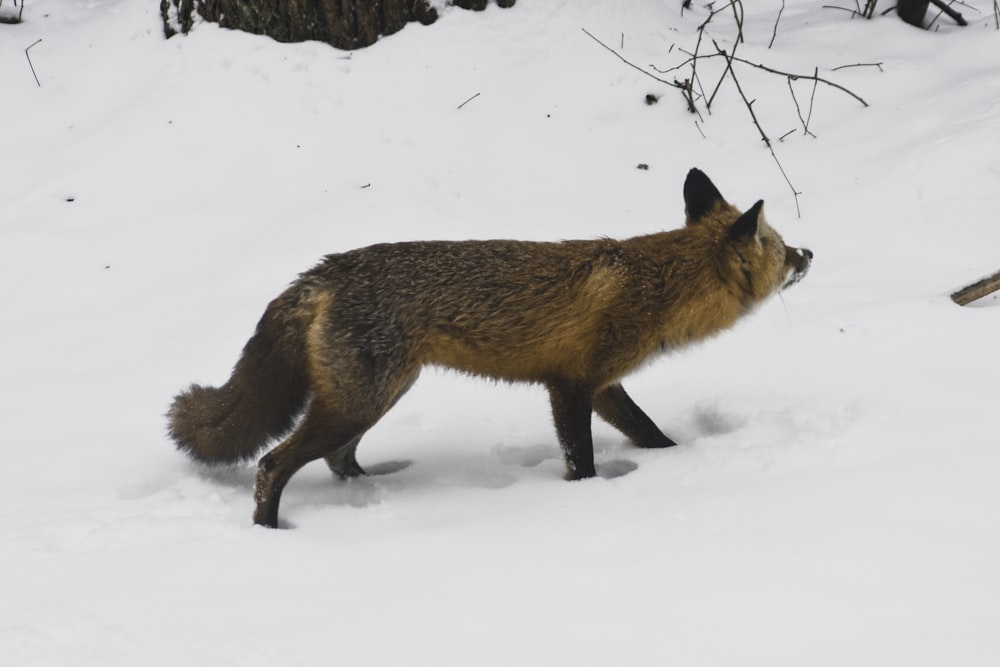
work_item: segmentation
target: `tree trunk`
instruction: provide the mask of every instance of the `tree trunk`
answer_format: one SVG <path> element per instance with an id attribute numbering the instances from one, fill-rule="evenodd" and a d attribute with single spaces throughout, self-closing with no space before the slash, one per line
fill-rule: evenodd
<path id="1" fill-rule="evenodd" d="M 223 27 L 269 36 L 280 42 L 322 41 L 341 49 L 356 49 L 371 45 L 381 36 L 395 33 L 414 20 L 428 26 L 437 19 L 437 11 L 424 0 L 161 0 L 160 8 L 166 36 L 188 32 L 195 21 L 195 12 L 204 20 L 218 23 Z M 484 9 L 488 0 L 454 0 L 454 5 L 474 9 Z M 498 6 L 512 7 L 515 0 L 497 0 Z"/>
<path id="2" fill-rule="evenodd" d="M 897 14 L 903 21 L 915 26 L 923 28 L 923 23 L 929 4 L 929 0 L 900 0 L 897 4 Z"/>
<path id="3" fill-rule="evenodd" d="M 930 4 L 933 4 L 950 17 L 960 26 L 967 26 L 967 22 L 961 14 L 953 9 L 943 0 L 899 0 L 897 4 L 897 13 L 902 20 L 917 27 L 926 28 L 924 24 L 924 19 Z"/>

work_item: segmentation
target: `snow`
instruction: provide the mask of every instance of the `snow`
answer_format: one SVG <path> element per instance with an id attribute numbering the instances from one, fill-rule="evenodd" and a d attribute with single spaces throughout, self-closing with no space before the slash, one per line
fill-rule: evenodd
<path id="1" fill-rule="evenodd" d="M 680 14 L 680 2 L 523 2 L 478 13 L 446 9 L 433 27 L 413 25 L 365 50 L 347 54 L 317 43 L 283 44 L 202 24 L 188 36 L 164 41 L 156 2 L 36 0 L 26 6 L 22 25 L 0 25 L 0 284 L 0 398 L 6 473 L 0 496 L 0 648 L 4 665 L 942 665 L 993 665 L 1000 650 L 1000 543 L 997 422 L 1000 314 L 996 296 L 960 309 L 946 295 L 997 269 L 1000 132 L 1000 38 L 985 0 L 967 28 L 920 32 L 887 15 L 867 22 L 804 0 L 786 3 L 773 49 L 767 50 L 780 2 L 747 3 L 743 58 L 832 79 L 861 95 L 870 107 L 821 84 L 806 137 L 784 79 L 746 68 L 737 73 L 799 196 L 802 214 L 731 83 L 696 127 L 678 92 L 624 65 L 582 32 L 583 27 L 640 66 L 672 67 L 693 47 L 704 7 Z M 221 384 L 268 300 L 324 254 L 376 242 L 423 238 L 561 238 L 635 235 L 682 224 L 682 177 L 694 165 L 706 170 L 729 200 L 745 206 L 763 197 L 771 225 L 817 255 L 809 276 L 727 334 L 649 365 L 625 382 L 635 399 L 682 446 L 666 451 L 635 450 L 607 425 L 594 421 L 600 479 L 567 484 L 544 391 L 432 371 L 361 442 L 359 461 L 379 474 L 342 483 L 314 463 L 295 476 L 282 498 L 283 531 L 251 526 L 253 466 L 208 471 L 185 460 L 166 438 L 163 415 L 173 395 L 190 382 Z M 731 49 L 731 16 L 713 20 L 712 35 Z M 715 83 L 722 63 L 704 61 L 703 81 Z M 807 104 L 813 85 L 799 79 L 795 96 Z"/>

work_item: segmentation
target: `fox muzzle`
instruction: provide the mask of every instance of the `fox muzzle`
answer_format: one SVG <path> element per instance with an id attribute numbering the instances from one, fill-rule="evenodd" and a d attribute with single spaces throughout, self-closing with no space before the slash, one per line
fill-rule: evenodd
<path id="1" fill-rule="evenodd" d="M 811 250 L 802 248 L 787 248 L 786 253 L 786 258 L 790 260 L 791 268 L 788 279 L 781 289 L 787 288 L 803 279 L 808 271 L 813 257 L 814 256 Z"/>

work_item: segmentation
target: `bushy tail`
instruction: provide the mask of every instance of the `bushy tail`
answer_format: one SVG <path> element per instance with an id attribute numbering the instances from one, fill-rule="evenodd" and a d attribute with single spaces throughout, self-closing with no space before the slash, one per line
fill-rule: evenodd
<path id="1" fill-rule="evenodd" d="M 247 343 L 228 382 L 219 388 L 193 385 L 176 396 L 168 413 L 169 433 L 178 447 L 196 461 L 208 464 L 231 464 L 252 458 L 267 442 L 288 432 L 303 409 L 309 395 L 308 377 L 305 370 L 304 351 L 305 340 L 302 325 L 293 320 L 280 298 L 271 303 L 257 326 L 256 332 Z"/>

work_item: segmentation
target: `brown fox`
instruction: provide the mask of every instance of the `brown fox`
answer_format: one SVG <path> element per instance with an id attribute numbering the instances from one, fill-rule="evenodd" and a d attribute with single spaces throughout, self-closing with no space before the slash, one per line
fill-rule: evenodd
<path id="1" fill-rule="evenodd" d="M 253 522 L 277 528 L 280 494 L 291 477 L 306 463 L 323 457 L 333 472 L 344 478 L 364 474 L 354 455 L 361 438 L 415 382 L 423 365 L 435 365 L 501 380 L 540 383 L 548 389 L 558 439 L 571 481 L 596 475 L 590 421 L 593 411 L 640 447 L 669 447 L 675 445 L 627 395 L 619 380 L 651 357 L 694 343 L 724 330 L 767 297 L 805 276 L 813 255 L 809 250 L 788 247 L 764 219 L 761 200 L 744 213 L 726 202 L 706 174 L 692 168 L 685 181 L 686 227 L 624 240 L 603 239 L 537 243 L 511 240 L 409 242 L 377 245 L 327 256 L 269 304 L 226 384 L 218 388 L 193 385 L 175 398 L 168 414 L 170 436 L 195 460 L 210 464 L 230 464 L 251 458 L 272 439 L 292 433 L 258 462 Z"/>

